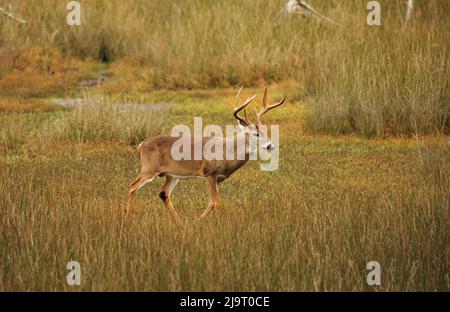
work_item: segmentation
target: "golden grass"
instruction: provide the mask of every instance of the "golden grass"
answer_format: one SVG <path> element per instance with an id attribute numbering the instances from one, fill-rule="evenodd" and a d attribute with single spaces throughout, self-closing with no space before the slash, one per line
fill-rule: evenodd
<path id="1" fill-rule="evenodd" d="M 157 196 L 163 180 L 156 181 L 142 190 L 136 201 L 136 213 L 127 219 L 123 214 L 127 186 L 138 170 L 136 155 L 124 149 L 110 148 L 90 157 L 82 153 L 78 157 L 65 153 L 58 157 L 9 157 L 1 162 L 0 187 L 4 195 L 0 201 L 3 226 L 1 232 L 2 249 L 0 289 L 5 290 L 316 290 L 373 290 L 365 285 L 366 263 L 371 260 L 380 261 L 383 270 L 381 290 L 448 290 L 449 229 L 448 161 L 439 169 L 444 180 L 440 186 L 418 176 L 415 149 L 386 142 L 377 142 L 293 137 L 283 141 L 281 170 L 273 173 L 261 173 L 253 163 L 241 170 L 221 187 L 223 203 L 223 219 L 219 223 L 213 215 L 200 225 L 195 226 L 191 223 L 207 204 L 207 188 L 199 181 L 182 181 L 175 191 L 174 203 L 186 220 L 186 226 L 180 227 L 173 223 Z M 71 259 L 80 261 L 82 268 L 82 286 L 74 289 L 65 285 L 66 263 Z"/>
<path id="2" fill-rule="evenodd" d="M 29 21 L 23 26 L 0 15 L 0 218 L 0 290 L 236 290 L 387 291 L 450 290 L 450 217 L 450 149 L 449 138 L 450 72 L 448 31 L 450 6 L 446 1 L 417 1 L 411 25 L 403 24 L 403 1 L 382 1 L 383 27 L 368 27 L 365 23 L 365 3 L 356 0 L 313 2 L 320 11 L 343 23 L 343 27 L 330 27 L 311 18 L 277 15 L 284 1 L 143 1 L 82 1 L 83 27 L 65 26 L 65 1 L 37 0 L 32 3 L 0 0 L 0 7 L 9 4 L 12 11 Z M 191 125 L 194 116 L 203 116 L 203 123 L 234 124 L 231 112 L 237 85 L 245 84 L 243 97 L 257 93 L 261 102 L 262 85 L 268 84 L 271 101 L 288 95 L 287 104 L 269 114 L 264 121 L 281 125 L 280 170 L 262 173 L 254 161 L 248 164 L 220 186 L 223 204 L 221 221 L 213 214 L 198 226 L 191 223 L 208 204 L 207 187 L 200 181 L 182 181 L 174 191 L 173 202 L 187 223 L 182 228 L 173 223 L 158 196 L 163 180 L 158 179 L 141 190 L 135 201 L 136 214 L 126 218 L 123 214 L 129 184 L 140 170 L 135 144 L 147 136 L 168 132 L 176 123 Z M 115 103 L 176 103 L 166 112 L 119 112 L 106 106 Z M 68 111 L 49 104 L 48 97 L 87 97 L 95 105 Z M 82 286 L 73 288 L 66 285 L 66 263 L 72 259 L 81 262 Z M 382 286 L 374 288 L 366 285 L 366 263 L 372 260 L 381 262 Z M 81 90 L 79 83 L 102 74 L 108 77 L 103 85 Z"/>
<path id="3" fill-rule="evenodd" d="M 42 98 L 51 95 L 58 95 L 64 94 L 72 90 L 80 82 L 82 77 L 89 77 L 96 68 L 95 62 L 85 61 L 83 62 L 79 60 L 65 57 L 59 52 L 54 50 L 48 50 L 41 48 L 34 47 L 27 49 L 21 49 L 17 51 L 8 53 L 18 53 L 12 66 L 0 80 L 0 97 Z"/>
<path id="4" fill-rule="evenodd" d="M 401 1 L 382 0 L 382 26 L 369 27 L 366 22 L 365 2 L 358 0 L 313 2 L 317 9 L 341 23 L 341 27 L 330 26 L 313 18 L 302 18 L 279 13 L 286 0 L 260 2 L 235 0 L 214 2 L 203 0 L 169 2 L 139 0 L 131 2 L 114 0 L 82 1 L 82 27 L 70 27 L 65 24 L 66 3 L 55 0 L 39 0 L 32 3 L 18 2 L 11 5 L 11 10 L 30 21 L 23 26 L 10 19 L 0 18 L 0 44 L 14 49 L 41 47 L 52 52 L 56 49 L 66 55 L 84 59 L 93 59 L 109 62 L 117 60 L 126 65 L 116 71 L 118 77 L 122 72 L 135 81 L 131 90 L 146 91 L 151 88 L 203 88 L 237 86 L 242 84 L 248 86 L 290 80 L 296 83 L 295 97 L 306 101 L 311 112 L 307 117 L 308 132 L 345 134 L 352 133 L 373 136 L 449 133 L 450 89 L 450 46 L 448 37 L 450 5 L 448 1 L 415 0 L 414 17 L 407 26 L 404 21 L 405 3 Z M 0 0 L 2 6 L 11 1 Z M 135 70 L 123 69 L 131 65 Z"/>
<path id="5" fill-rule="evenodd" d="M 48 111 L 52 111 L 59 108 L 57 105 L 50 103 L 41 99 L 27 98 L 29 99 L 17 98 L 6 98 L 0 97 L 0 112 L 5 113 L 23 113 L 37 111 L 45 112 Z"/>
<path id="6" fill-rule="evenodd" d="M 158 179 L 141 190 L 135 201 L 136 213 L 127 218 L 123 214 L 128 186 L 140 169 L 135 149 L 116 135 L 81 141 L 69 135 L 43 145 L 40 135 L 31 136 L 0 157 L 0 216 L 3 224 L 0 231 L 1 290 L 260 290 L 309 290 L 313 291 L 374 290 L 365 283 L 367 261 L 378 260 L 382 267 L 382 285 L 375 290 L 449 290 L 449 205 L 450 147 L 446 138 L 370 140 L 354 137 L 304 136 L 296 114 L 285 114 L 280 111 L 267 120 L 281 124 L 280 170 L 273 172 L 260 172 L 256 163 L 250 162 L 221 186 L 223 218 L 219 221 L 214 213 L 198 226 L 191 223 L 208 203 L 207 187 L 200 181 L 182 181 L 174 191 L 173 201 L 186 223 L 182 228 L 173 223 L 158 196 L 163 180 Z M 194 107 L 203 107 L 202 112 L 208 121 L 220 120 L 220 125 L 234 120 L 228 109 L 232 98 L 229 90 L 215 90 L 210 98 L 205 91 L 185 91 L 182 107 L 173 109 L 166 125 L 155 124 L 155 131 L 166 131 L 181 120 L 188 125 L 195 113 Z M 68 118 L 71 113 L 4 114 L 5 119 L 16 118 L 14 124 L 19 132 L 38 133 L 42 126 L 51 133 L 58 120 Z M 80 261 L 82 269 L 82 285 L 73 289 L 65 284 L 66 263 L 72 259 Z M 173 98 L 177 93 L 159 91 L 148 98 Z M 283 110 L 295 112 L 298 104 L 287 103 Z M 80 130 L 89 123 L 75 123 Z"/>

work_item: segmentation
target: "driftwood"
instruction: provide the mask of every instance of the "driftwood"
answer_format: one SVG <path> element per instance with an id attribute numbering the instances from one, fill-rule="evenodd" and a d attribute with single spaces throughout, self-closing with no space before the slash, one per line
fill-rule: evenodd
<path id="1" fill-rule="evenodd" d="M 328 18 L 321 14 L 305 1 L 303 0 L 289 0 L 284 7 L 285 12 L 292 14 L 305 15 L 309 13 L 319 18 L 320 19 L 332 24 L 339 25 L 340 24 Z M 412 17 L 412 14 L 414 6 L 414 0 L 406 0 L 407 7 L 405 19 L 407 23 Z"/>
<path id="2" fill-rule="evenodd" d="M 17 17 L 11 13 L 5 10 L 4 8 L 0 7 L 0 12 L 5 14 L 8 17 L 15 20 L 20 23 L 25 24 L 26 22 L 26 20 L 22 19 Z"/>
<path id="3" fill-rule="evenodd" d="M 340 24 L 328 18 L 321 14 L 305 1 L 301 0 L 289 0 L 285 5 L 285 10 L 287 13 L 294 14 L 304 15 L 308 14 L 308 13 L 313 15 L 320 19 L 332 24 L 336 25 L 340 25 Z"/>
<path id="4" fill-rule="evenodd" d="M 414 5 L 413 2 L 415 1 L 411 0 L 407 0 L 407 6 L 406 19 L 407 23 L 411 18 L 412 16 L 413 6 Z"/>

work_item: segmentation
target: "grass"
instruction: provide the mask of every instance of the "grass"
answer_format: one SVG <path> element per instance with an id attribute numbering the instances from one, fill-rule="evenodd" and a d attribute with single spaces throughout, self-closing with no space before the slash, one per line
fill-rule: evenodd
<path id="1" fill-rule="evenodd" d="M 208 204 L 207 186 L 201 181 L 184 181 L 177 186 L 173 199 L 186 224 L 180 227 L 173 222 L 157 196 L 162 185 L 162 178 L 148 185 L 138 194 L 135 203 L 136 213 L 128 218 L 123 215 L 128 186 L 139 170 L 135 148 L 112 128 L 108 128 L 109 120 L 100 117 L 94 126 L 90 121 L 92 116 L 82 115 L 87 121 L 71 123 L 71 130 L 56 140 L 49 140 L 37 150 L 29 147 L 39 143 L 39 125 L 46 124 L 47 131 L 76 112 L 35 113 L 2 116 L 7 119 L 18 118 L 14 123 L 26 133 L 38 133 L 1 157 L 0 200 L 2 225 L 0 234 L 2 275 L 0 290 L 241 290 L 308 290 L 313 291 L 374 290 L 365 283 L 367 261 L 378 260 L 382 267 L 382 285 L 375 290 L 449 290 L 449 197 L 450 147 L 446 138 L 370 140 L 354 137 L 311 136 L 303 134 L 295 113 L 299 104 L 288 103 L 268 120 L 281 124 L 281 168 L 274 172 L 260 172 L 257 163 L 252 162 L 239 171 L 221 186 L 223 209 L 221 222 L 213 215 L 196 227 L 192 222 Z M 147 94 L 148 98 L 173 99 L 176 93 L 183 104 L 171 109 L 168 124 L 152 123 L 153 133 L 164 132 L 181 120 L 188 124 L 196 112 L 194 107 L 202 107 L 207 120 L 221 120 L 223 124 L 232 120 L 230 110 L 231 90 L 220 90 L 206 96 L 204 91 L 179 93 L 170 91 Z M 72 259 L 80 261 L 82 269 L 82 286 L 73 289 L 65 284 L 66 263 Z M 95 133 L 91 139 L 81 140 L 71 135 L 74 129 Z M 34 126 L 17 120 L 21 120 L 37 120 Z M 119 127 L 126 122 L 114 119 Z M 212 97 L 216 105 L 209 104 Z M 105 137 L 102 131 L 110 131 Z"/>
<path id="2" fill-rule="evenodd" d="M 450 4 L 446 1 L 415 0 L 414 17 L 408 25 L 404 23 L 405 2 L 382 0 L 382 26 L 367 26 L 365 2 L 359 0 L 337 1 L 314 1 L 313 5 L 324 14 L 340 22 L 343 26 L 335 27 L 311 18 L 301 18 L 280 13 L 285 0 L 269 1 L 210 1 L 204 0 L 168 2 L 138 0 L 131 3 L 116 0 L 80 1 L 82 9 L 82 26 L 70 27 L 64 23 L 66 14 L 65 3 L 54 0 L 37 0 L 31 5 L 25 2 L 12 4 L 7 0 L 0 0 L 0 6 L 11 5 L 11 10 L 29 21 L 23 25 L 5 17 L 0 17 L 0 45 L 11 50 L 9 60 L 0 72 L 17 65 L 14 60 L 30 48 L 42 47 L 41 68 L 52 73 L 55 67 L 46 55 L 63 54 L 72 59 L 96 60 L 114 64 L 110 70 L 127 81 L 131 76 L 135 83 L 130 85 L 133 90 L 227 87 L 240 85 L 253 86 L 288 81 L 295 82 L 294 97 L 305 101 L 310 112 L 306 117 L 307 130 L 311 132 L 340 134 L 355 133 L 367 136 L 379 136 L 449 133 L 450 89 L 449 41 L 446 34 L 449 27 Z M 113 86 L 123 86 L 119 79 Z M 64 86 L 71 82 L 59 80 Z"/>
<path id="3" fill-rule="evenodd" d="M 0 14 L 0 221 L 0 291 L 66 290 L 70 291 L 129 290 L 168 291 L 176 290 L 287 291 L 450 291 L 450 213 L 449 75 L 448 4 L 444 1 L 416 1 L 413 20 L 407 26 L 402 20 L 404 12 L 402 2 L 382 1 L 382 27 L 366 27 L 364 1 L 312 1 L 321 12 L 341 22 L 343 27 L 330 27 L 313 19 L 278 14 L 283 1 L 205 1 L 173 2 L 149 1 L 82 1 L 82 27 L 72 29 L 64 24 L 65 8 L 59 1 L 37 0 L 30 4 L 0 0 L 0 5 L 29 21 L 24 26 Z M 213 214 L 200 224 L 191 223 L 208 204 L 207 184 L 200 180 L 182 181 L 174 191 L 173 202 L 186 224 L 178 227 L 170 218 L 158 196 L 163 180 L 158 178 L 140 191 L 134 202 L 136 213 L 126 218 L 123 214 L 128 188 L 140 169 L 135 145 L 146 137 L 169 132 L 175 124 L 192 125 L 194 116 L 203 116 L 203 124 L 234 124 L 231 111 L 238 84 L 246 85 L 241 98 L 255 94 L 260 105 L 263 86 L 268 85 L 270 102 L 287 95 L 289 101 L 263 118 L 266 123 L 280 125 L 280 170 L 261 173 L 258 164 L 252 161 L 221 185 L 222 219 Z M 123 111 L 110 103 L 171 104 L 165 111 Z M 381 264 L 382 286 L 370 287 L 366 285 L 366 264 L 374 259 Z M 66 285 L 67 264 L 71 259 L 81 262 L 81 287 L 70 287 Z M 54 98 L 86 98 L 88 105 L 70 110 L 51 103 Z M 84 81 L 106 76 L 102 85 L 84 88 Z"/>
<path id="4" fill-rule="evenodd" d="M 46 136 L 44 133 L 45 139 L 62 140 L 66 139 L 81 142 L 114 141 L 131 144 L 138 144 L 148 137 L 160 134 L 160 130 L 165 118 L 165 114 L 161 113 L 128 111 L 122 111 L 117 108 L 110 109 L 103 107 L 99 107 L 92 103 L 88 103 L 78 108 L 74 109 L 68 117 L 58 121 L 55 125 L 56 131 Z"/>

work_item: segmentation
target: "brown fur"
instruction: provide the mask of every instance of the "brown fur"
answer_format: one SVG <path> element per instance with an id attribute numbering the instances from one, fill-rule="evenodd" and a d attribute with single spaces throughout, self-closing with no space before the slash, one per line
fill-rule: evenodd
<path id="1" fill-rule="evenodd" d="M 127 207 L 127 212 L 131 211 L 131 203 L 138 189 L 149 180 L 151 180 L 158 176 L 166 176 L 166 182 L 160 195 L 166 206 L 174 218 L 179 222 L 180 218 L 171 204 L 170 198 L 170 194 L 173 188 L 171 184 L 175 184 L 180 177 L 191 178 L 205 178 L 208 182 L 210 190 L 211 203 L 205 211 L 201 214 L 200 219 L 205 217 L 211 210 L 219 206 L 219 197 L 217 184 L 222 182 L 247 162 L 249 158 L 247 151 L 243 160 L 207 160 L 203 156 L 201 160 L 173 160 L 171 152 L 172 145 L 181 137 L 174 137 L 166 135 L 161 135 L 144 140 L 138 147 L 141 165 L 141 173 L 131 185 Z M 228 138 L 212 138 L 188 137 L 185 139 L 190 140 L 192 157 L 194 152 L 194 145 L 198 140 L 202 140 L 202 146 L 210 140 L 222 140 L 224 154 L 226 150 L 226 140 L 235 140 L 235 150 L 236 145 L 237 136 L 246 134 L 238 134 L 234 137 Z M 246 143 L 248 143 L 248 136 L 246 135 Z"/>
<path id="2" fill-rule="evenodd" d="M 245 108 L 256 96 L 251 97 L 238 107 L 236 107 L 236 103 L 242 88 L 238 92 L 235 102 L 234 116 L 245 130 L 232 137 L 197 137 L 193 136 L 185 137 L 162 135 L 146 139 L 137 147 L 140 154 L 141 172 L 134 182 L 131 184 L 129 194 L 127 205 L 127 212 L 131 212 L 131 203 L 138 189 L 158 176 L 165 176 L 166 180 L 160 196 L 171 214 L 176 221 L 180 221 L 180 218 L 170 201 L 170 196 L 172 191 L 179 179 L 196 178 L 205 178 L 208 182 L 210 193 L 210 203 L 208 207 L 201 215 L 199 219 L 204 219 L 213 208 L 218 208 L 220 203 L 218 188 L 218 183 L 222 182 L 226 179 L 233 173 L 244 165 L 249 159 L 249 135 L 257 135 L 260 137 L 267 137 L 267 134 L 260 130 L 261 122 L 260 117 L 270 110 L 276 108 L 284 103 L 285 99 L 275 104 L 269 106 L 267 103 L 267 88 L 264 92 L 263 103 L 263 109 L 256 115 L 257 119 L 256 124 L 251 124 L 245 113 Z M 216 144 L 222 144 L 224 154 L 222 159 L 206 159 L 202 153 L 201 159 L 194 160 L 194 147 L 199 144 L 203 147 L 206 143 L 212 140 L 217 140 Z M 185 140 L 190 140 L 183 145 L 191 145 L 191 160 L 177 160 L 173 159 L 171 151 L 173 144 L 180 139 Z M 235 160 L 227 160 L 225 156 L 228 144 L 233 141 Z M 242 155 L 237 155 L 238 140 L 245 139 L 245 149 Z M 245 117 L 243 118 L 238 115 L 241 110 L 244 110 Z"/>

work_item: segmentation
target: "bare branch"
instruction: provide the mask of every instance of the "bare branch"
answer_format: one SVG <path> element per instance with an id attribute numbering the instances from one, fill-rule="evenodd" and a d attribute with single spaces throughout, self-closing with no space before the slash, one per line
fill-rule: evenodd
<path id="1" fill-rule="evenodd" d="M 406 19 L 407 23 L 411 18 L 413 9 L 413 4 L 414 6 L 413 0 L 407 0 L 407 6 Z"/>
<path id="2" fill-rule="evenodd" d="M 27 21 L 23 19 L 19 18 L 15 16 L 11 13 L 5 10 L 4 8 L 0 7 L 0 12 L 4 13 L 7 17 L 11 18 L 23 24 L 27 23 Z"/>
<path id="3" fill-rule="evenodd" d="M 338 25 L 340 24 L 322 15 L 310 5 L 304 1 L 302 0 L 297 0 L 298 5 L 320 18 L 332 24 Z"/>
<path id="4" fill-rule="evenodd" d="M 285 8 L 286 12 L 291 13 L 300 14 L 304 14 L 304 10 L 305 11 L 329 23 L 336 25 L 340 25 L 340 24 L 326 17 L 321 14 L 305 1 L 301 0 L 290 0 L 285 4 Z"/>

